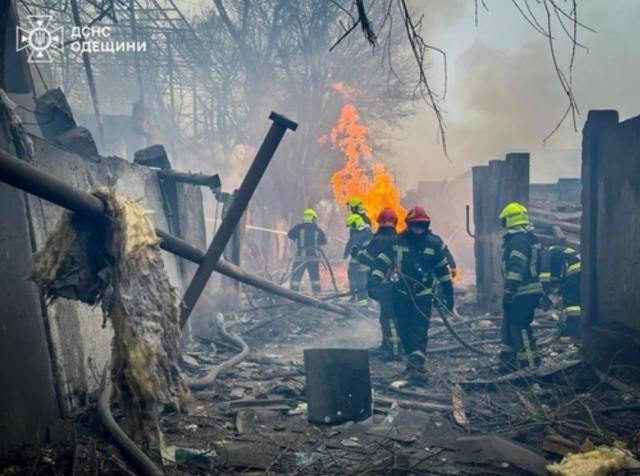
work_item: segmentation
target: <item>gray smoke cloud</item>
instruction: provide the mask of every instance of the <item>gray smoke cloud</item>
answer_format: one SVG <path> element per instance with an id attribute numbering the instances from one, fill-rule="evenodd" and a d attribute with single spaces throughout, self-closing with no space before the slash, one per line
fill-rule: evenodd
<path id="1" fill-rule="evenodd" d="M 481 15 L 478 28 L 474 27 L 473 8 L 466 8 L 453 24 L 455 35 L 439 29 L 434 36 L 438 46 L 453 53 L 449 66 L 449 93 L 443 107 L 448 110 L 446 132 L 449 155 L 454 164 L 449 163 L 436 139 L 436 123 L 431 110 L 419 105 L 419 113 L 407 123 L 397 147 L 396 160 L 402 164 L 399 179 L 404 188 L 414 188 L 417 181 L 451 178 L 466 171 L 473 165 L 486 164 L 488 160 L 503 157 L 506 152 L 567 149 L 580 150 L 581 130 L 589 109 L 618 109 L 622 120 L 640 114 L 640 91 L 637 85 L 640 69 L 640 50 L 634 47 L 640 40 L 640 33 L 634 25 L 634 19 L 640 17 L 640 1 L 620 0 L 614 4 L 593 0 L 582 0 L 579 5 L 580 21 L 595 29 L 596 33 L 579 30 L 580 40 L 589 50 L 578 49 L 574 69 L 574 91 L 581 113 L 577 118 L 577 134 L 569 118 L 544 145 L 543 140 L 548 136 L 564 113 L 568 104 L 555 72 L 547 40 L 532 29 L 509 3 L 488 3 L 491 10 Z M 568 41 L 561 38 L 562 32 L 558 31 L 558 60 L 566 71 L 570 53 Z M 465 41 L 470 44 L 465 48 L 459 47 Z"/>

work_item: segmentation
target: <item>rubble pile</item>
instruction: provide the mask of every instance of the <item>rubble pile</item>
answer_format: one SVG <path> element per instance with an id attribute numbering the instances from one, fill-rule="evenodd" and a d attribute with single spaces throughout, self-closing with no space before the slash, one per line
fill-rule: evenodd
<path id="1" fill-rule="evenodd" d="M 538 369 L 502 376 L 496 372 L 497 357 L 476 356 L 455 343 L 438 318 L 432 318 L 428 368 L 429 384 L 420 388 L 402 380 L 404 362 L 383 362 L 375 348 L 380 338 L 376 312 L 365 310 L 345 317 L 288 303 L 271 302 L 254 297 L 251 307 L 227 316 L 227 325 L 252 348 L 248 358 L 219 375 L 211 387 L 193 392 L 194 400 L 177 412 L 168 409 L 159 417 L 165 442 L 146 449 L 158 466 L 171 475 L 237 474 L 258 475 L 377 475 L 469 475 L 592 474 L 570 472 L 581 460 L 597 460 L 594 450 L 604 454 L 603 446 L 620 449 L 613 453 L 626 455 L 620 468 L 633 468 L 640 448 L 640 391 L 617 380 L 613 374 L 600 374 L 581 359 L 578 346 L 568 338 L 557 338 L 557 322 L 552 313 L 538 313 L 535 328 L 545 364 Z M 373 396 L 373 416 L 365 421 L 330 425 L 309 423 L 303 349 L 325 347 L 368 348 Z M 192 378 L 199 378 L 239 353 L 239 347 L 213 332 L 195 337 L 195 341 L 179 358 L 184 372 Z M 475 308 L 461 304 L 459 320 L 451 321 L 461 335 L 497 356 L 495 337 L 499 335 L 499 316 L 479 316 Z M 87 444 L 87 438 L 94 438 L 100 475 L 122 474 L 125 458 L 102 436 L 98 425 L 87 428 L 92 419 L 86 416 L 81 421 L 83 437 L 76 444 Z M 72 449 L 49 457 L 58 465 L 72 457 Z M 613 468 L 611 463 L 599 463 L 595 466 Z"/>

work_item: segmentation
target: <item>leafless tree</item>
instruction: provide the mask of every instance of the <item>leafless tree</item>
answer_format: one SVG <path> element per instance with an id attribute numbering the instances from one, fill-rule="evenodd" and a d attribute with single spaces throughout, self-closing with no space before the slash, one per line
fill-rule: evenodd
<path id="1" fill-rule="evenodd" d="M 385 38 L 384 45 L 388 48 L 394 29 L 402 29 L 405 35 L 405 42 L 412 53 L 417 71 L 413 79 L 415 86 L 414 92 L 433 110 L 438 122 L 438 137 L 446 155 L 447 151 L 444 116 L 441 104 L 446 95 L 447 82 L 446 65 L 446 53 L 441 49 L 428 43 L 422 35 L 422 24 L 424 15 L 417 15 L 407 5 L 406 0 L 326 0 L 344 15 L 339 21 L 343 31 L 329 50 L 333 50 L 356 30 L 360 26 L 366 39 L 373 48 L 378 47 L 379 38 Z M 577 0 L 511 0 L 510 5 L 514 7 L 533 28 L 548 40 L 550 52 L 559 82 L 567 97 L 567 109 L 558 124 L 545 140 L 557 130 L 567 117 L 571 116 L 576 131 L 576 116 L 579 112 L 577 103 L 573 93 L 572 75 L 576 49 L 583 46 L 578 42 L 578 34 L 580 30 L 594 31 L 578 20 Z M 445 59 L 445 71 L 443 82 L 442 93 L 437 93 L 427 72 L 429 58 L 432 53 L 440 55 Z M 570 42 L 571 52 L 570 59 L 567 65 L 560 65 L 557 55 L 557 44 L 560 37 L 565 37 Z M 478 24 L 478 12 L 481 7 L 488 11 L 488 0 L 474 0 L 476 25 Z M 377 15 L 372 11 L 373 7 L 382 4 L 383 16 Z M 393 56 L 389 55 L 389 68 L 393 68 Z M 504 2 L 499 2 L 502 8 Z M 378 29 L 373 28 L 377 23 Z"/>
<path id="2" fill-rule="evenodd" d="M 342 82 L 359 92 L 356 102 L 361 115 L 372 128 L 374 137 L 383 138 L 381 126 L 394 125 L 411 113 L 412 90 L 407 86 L 409 79 L 403 66 L 410 65 L 408 57 L 392 50 L 402 45 L 400 31 L 388 51 L 397 55 L 398 73 L 391 75 L 384 65 L 388 54 L 373 55 L 359 38 L 334 53 L 326 54 L 339 30 L 338 20 L 341 13 L 323 0 L 296 2 L 281 0 L 214 0 L 214 7 L 196 22 L 196 29 L 210 51 L 213 58 L 219 97 L 215 98 L 218 120 L 216 124 L 216 144 L 222 144 L 229 150 L 239 144 L 259 145 L 265 130 L 265 118 L 270 110 L 286 113 L 300 124 L 299 129 L 288 137 L 278 153 L 278 160 L 271 165 L 260 191 L 264 194 L 277 190 L 279 201 L 263 195 L 263 202 L 271 204 L 268 215 L 285 217 L 290 213 L 298 213 L 302 203 L 313 204 L 315 200 L 330 195 L 330 177 L 344 162 L 344 158 L 318 143 L 318 139 L 328 133 L 337 122 L 344 100 L 332 87 L 333 83 Z"/>

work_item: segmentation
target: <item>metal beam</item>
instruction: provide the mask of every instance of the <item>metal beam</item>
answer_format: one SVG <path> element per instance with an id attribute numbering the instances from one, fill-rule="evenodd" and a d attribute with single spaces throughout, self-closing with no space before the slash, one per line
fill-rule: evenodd
<path id="1" fill-rule="evenodd" d="M 99 199 L 5 152 L 0 150 L 0 181 L 64 208 L 86 218 L 101 218 L 105 212 L 104 203 Z M 349 314 L 346 309 L 311 297 L 302 295 L 247 272 L 223 260 L 219 260 L 213 269 L 224 275 L 258 288 L 296 302 L 342 315 Z M 189 243 L 162 230 L 156 228 L 156 235 L 163 240 L 159 246 L 166 251 L 200 265 L 205 260 L 205 252 Z"/>
<path id="2" fill-rule="evenodd" d="M 235 194 L 227 213 L 221 223 L 206 253 L 204 260 L 197 270 L 185 293 L 182 303 L 181 326 L 185 325 L 200 295 L 205 287 L 238 223 L 246 209 L 250 200 L 287 129 L 296 130 L 298 125 L 294 122 L 276 113 L 272 112 L 269 117 L 273 122 L 242 183 Z"/>

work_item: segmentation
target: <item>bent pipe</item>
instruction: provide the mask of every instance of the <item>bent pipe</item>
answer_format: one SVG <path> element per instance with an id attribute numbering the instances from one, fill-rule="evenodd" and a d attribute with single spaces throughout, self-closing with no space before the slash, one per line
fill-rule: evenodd
<path id="1" fill-rule="evenodd" d="M 128 437 L 115 421 L 110 409 L 110 399 L 113 391 L 112 382 L 106 378 L 105 387 L 100 396 L 98 402 L 98 413 L 101 421 L 110 435 L 112 436 L 120 448 L 129 458 L 138 471 L 145 476 L 164 476 L 164 472 Z"/>
<path id="2" fill-rule="evenodd" d="M 3 151 L 0 151 L 0 181 L 87 218 L 99 219 L 103 217 L 106 211 L 104 203 L 98 198 L 75 187 Z M 214 270 L 229 277 L 274 294 L 279 295 L 289 300 L 335 313 L 345 315 L 345 309 L 295 292 L 247 272 L 238 267 L 220 259 L 215 266 Z M 160 247 L 166 251 L 199 265 L 206 255 L 202 250 L 183 240 L 162 230 L 156 228 L 156 234 L 161 240 Z"/>
<path id="3" fill-rule="evenodd" d="M 250 348 L 242 338 L 234 333 L 230 333 L 227 329 L 229 323 L 224 322 L 220 328 L 222 336 L 227 340 L 241 346 L 241 352 L 232 358 L 222 363 L 216 367 L 204 377 L 202 379 L 192 380 L 188 382 L 188 385 L 191 390 L 201 390 L 206 388 L 213 384 L 218 375 L 244 360 L 250 354 Z"/>
<path id="4" fill-rule="evenodd" d="M 471 233 L 470 226 L 470 206 L 468 205 L 466 205 L 466 231 L 469 236 L 473 238 L 475 238 L 475 234 Z"/>

